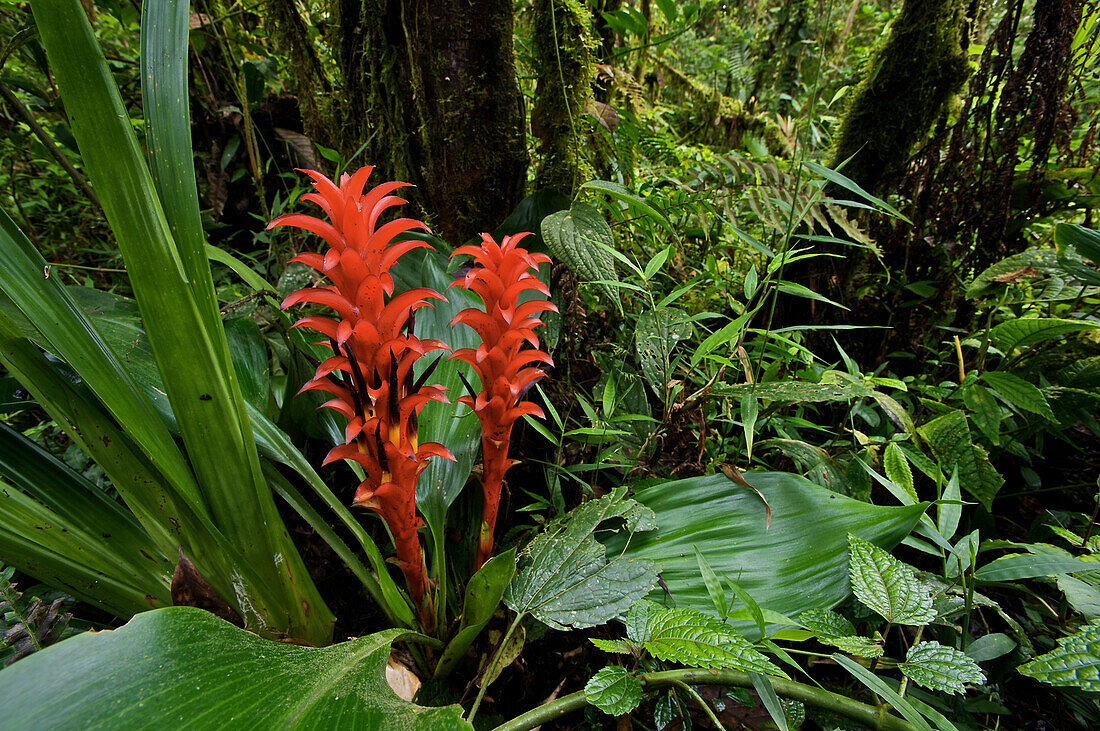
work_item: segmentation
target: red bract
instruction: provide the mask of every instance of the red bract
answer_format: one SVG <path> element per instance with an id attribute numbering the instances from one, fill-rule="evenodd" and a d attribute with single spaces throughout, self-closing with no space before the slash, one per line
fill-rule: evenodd
<path id="1" fill-rule="evenodd" d="M 458 400 L 475 410 L 481 426 L 484 472 L 482 481 L 483 515 L 475 564 L 475 571 L 491 556 L 493 535 L 504 474 L 513 463 L 507 456 L 513 422 L 526 413 L 542 418 L 543 413 L 539 406 L 521 399 L 534 382 L 546 375 L 536 364 L 554 365 L 549 356 L 541 350 L 534 328 L 543 324 L 537 315 L 545 311 L 558 311 L 553 304 L 543 299 L 534 299 L 520 304 L 517 299 L 525 291 L 534 290 L 548 296 L 550 291 L 535 275 L 539 264 L 551 262 L 546 255 L 528 251 L 517 245 L 529 232 L 505 237 L 499 245 L 489 234 L 482 234 L 481 246 L 469 245 L 458 248 L 451 257 L 466 255 L 473 257 L 474 266 L 451 286 L 460 286 L 479 295 L 485 309 L 467 308 L 455 317 L 451 324 L 466 324 L 476 331 L 483 343 L 475 349 L 465 348 L 454 352 L 452 356 L 471 365 L 480 378 L 482 390 L 475 396 L 464 396 Z"/>
<path id="2" fill-rule="evenodd" d="M 302 289 L 285 298 L 282 308 L 305 302 L 331 307 L 340 317 L 306 316 L 293 326 L 309 328 L 325 335 L 333 355 L 319 364 L 314 377 L 301 388 L 328 392 L 335 397 L 323 405 L 346 416 L 345 444 L 332 448 L 324 463 L 348 458 L 362 465 L 367 475 L 356 491 L 353 503 L 379 513 L 390 529 L 409 592 L 429 624 L 431 615 L 423 556 L 417 533 L 423 522 L 416 514 L 415 497 L 416 481 L 431 456 L 453 457 L 444 446 L 433 443 L 417 444 L 417 417 L 428 401 L 446 401 L 443 388 L 414 381 L 412 364 L 427 352 L 448 347 L 438 340 L 420 339 L 412 334 L 413 311 L 443 297 L 432 289 L 418 288 L 396 294 L 389 270 L 404 253 L 430 245 L 418 240 L 393 241 L 396 236 L 414 229 L 428 230 L 422 222 L 403 217 L 378 226 L 381 213 L 406 201 L 389 193 L 407 184 L 387 181 L 364 194 L 362 190 L 373 168 L 368 166 L 342 176 L 338 186 L 319 172 L 304 170 L 313 179 L 315 191 L 301 198 L 319 204 L 331 223 L 303 214 L 283 215 L 267 226 L 293 226 L 315 233 L 329 245 L 324 253 L 304 253 L 294 258 L 323 274 L 332 282 L 329 286 Z"/>

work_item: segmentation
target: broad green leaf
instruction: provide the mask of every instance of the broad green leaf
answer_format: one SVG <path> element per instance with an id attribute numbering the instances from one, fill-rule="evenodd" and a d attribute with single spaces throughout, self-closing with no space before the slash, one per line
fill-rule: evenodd
<path id="1" fill-rule="evenodd" d="M 625 496 L 625 487 L 601 498 L 587 502 L 575 509 L 565 527 L 537 536 L 523 552 L 520 571 L 504 593 L 504 602 L 517 613 L 529 613 L 555 629 L 591 627 L 602 624 L 618 616 L 649 593 L 657 581 L 656 567 L 648 560 L 618 555 L 608 561 L 605 548 L 593 536 L 599 524 L 612 519 L 624 520 L 627 534 L 654 527 L 652 511 Z"/>
<path id="2" fill-rule="evenodd" d="M 855 536 L 849 536 L 849 573 L 853 592 L 862 603 L 891 623 L 915 625 L 922 625 L 932 621 L 936 616 L 931 596 L 917 578 L 915 570 L 899 561 L 883 550 Z"/>
<path id="3" fill-rule="evenodd" d="M 450 404 L 431 402 L 425 405 L 418 418 L 418 435 L 421 442 L 437 442 L 449 448 L 457 461 L 433 458 L 417 483 L 417 506 L 428 524 L 437 546 L 442 542 L 447 511 L 467 482 L 480 445 L 481 430 L 476 414 L 456 400 L 467 391 L 458 373 L 464 372 L 473 387 L 478 388 L 478 381 L 462 361 L 450 360 L 445 353 L 432 374 L 430 382 L 448 387 Z M 481 339 L 467 326 L 452 327 L 451 321 L 463 308 L 481 306 L 478 297 L 459 287 L 447 288 L 453 280 L 447 273 L 448 261 L 438 252 L 422 249 L 407 254 L 391 271 L 398 290 L 427 286 L 445 295 L 447 301 L 431 300 L 431 307 L 420 308 L 415 314 L 415 334 L 421 338 L 432 338 L 444 341 L 454 350 L 467 347 L 476 348 Z M 420 375 L 439 354 L 434 352 L 417 362 L 416 373 Z"/>
<path id="4" fill-rule="evenodd" d="M 904 453 L 895 443 L 891 442 L 885 448 L 883 457 L 884 467 L 887 478 L 900 487 L 915 501 L 919 499 L 915 489 L 912 471 Z"/>
<path id="5" fill-rule="evenodd" d="M 575 203 L 567 210 L 551 214 L 544 218 L 541 225 L 542 236 L 554 258 L 578 271 L 585 280 L 606 283 L 597 285 L 601 293 L 621 308 L 617 288 L 610 283 L 617 282 L 613 256 L 607 249 L 614 249 L 614 235 L 600 212 L 591 206 L 583 203 Z"/>
<path id="6" fill-rule="evenodd" d="M 592 705 L 609 715 L 622 716 L 631 712 L 640 704 L 643 695 L 641 681 L 626 669 L 619 666 L 609 666 L 600 670 L 589 680 L 584 689 L 585 699 Z"/>
<path id="7" fill-rule="evenodd" d="M 966 655 L 975 662 L 979 663 L 998 658 L 1016 649 L 1017 643 L 1004 633 L 990 633 L 974 640 L 966 648 Z"/>
<path id="8" fill-rule="evenodd" d="M 515 574 L 516 564 L 516 550 L 513 548 L 489 559 L 471 578 L 465 587 L 463 595 L 463 609 L 459 622 L 459 627 L 443 652 L 435 672 L 437 678 L 447 676 L 464 656 L 468 648 L 489 622 L 500 603 L 505 589 Z"/>
<path id="9" fill-rule="evenodd" d="M 979 377 L 987 383 L 999 396 L 1016 409 L 1028 411 L 1039 415 L 1053 422 L 1057 422 L 1048 402 L 1040 390 L 1036 386 L 1013 374 L 1005 372 L 992 371 L 983 374 Z"/>
<path id="10" fill-rule="evenodd" d="M 975 578 L 982 581 L 1001 582 L 1097 570 L 1098 564 L 1094 562 L 1084 561 L 1067 556 L 1049 555 L 1035 555 L 1027 553 L 1001 557 L 977 569 L 974 573 Z"/>
<path id="11" fill-rule="evenodd" d="M 863 657 L 880 657 L 884 651 L 882 646 L 874 639 L 857 635 L 855 628 L 846 618 L 832 611 L 821 609 L 811 609 L 799 615 L 798 621 L 804 627 L 814 633 L 821 642 L 838 648 L 847 653 Z"/>
<path id="12" fill-rule="evenodd" d="M 656 394 L 663 399 L 671 376 L 671 353 L 678 343 L 691 337 L 693 330 L 688 314 L 676 308 L 663 308 L 653 311 L 646 311 L 637 320 L 635 335 L 636 352 L 643 375 Z"/>
<path id="13" fill-rule="evenodd" d="M 249 317 L 237 317 L 225 322 L 225 328 L 230 354 L 243 396 L 257 410 L 264 411 L 270 395 L 270 368 L 262 333 L 258 325 Z"/>
<path id="14" fill-rule="evenodd" d="M 1100 265 L 1100 232 L 1075 224 L 1059 223 L 1055 229 L 1055 239 L 1058 246 L 1059 262 L 1068 273 L 1087 284 L 1100 286 L 1100 271 L 1093 267 L 1089 267 L 1083 260 L 1087 259 L 1092 261 L 1094 265 Z"/>
<path id="15" fill-rule="evenodd" d="M 982 433 L 993 445 L 1001 445 L 1001 437 L 1000 433 L 1004 409 L 994 395 L 993 390 L 983 385 L 975 382 L 965 384 L 960 390 L 964 403 L 969 411 L 969 417 Z"/>
<path id="16" fill-rule="evenodd" d="M 612 553 L 658 562 L 662 577 L 677 605 L 714 613 L 713 604 L 704 583 L 700 581 L 695 546 L 717 574 L 734 579 L 763 609 L 794 616 L 810 608 L 835 605 L 848 594 L 847 567 L 847 535 L 849 531 L 884 547 L 892 547 L 908 534 L 927 505 L 880 507 L 850 499 L 791 474 L 745 472 L 743 478 L 766 497 L 773 509 L 770 530 L 765 527 L 765 512 L 758 495 L 721 475 L 655 483 L 635 488 L 634 498 L 657 514 L 657 530 L 632 536 L 628 545 L 623 535 L 604 539 Z M 750 638 L 756 631 L 752 618 L 733 623 Z"/>
<path id="17" fill-rule="evenodd" d="M 1041 682 L 1060 687 L 1074 687 L 1091 692 L 1100 692 L 1100 624 L 1090 624 L 1074 635 L 1059 639 L 1059 647 L 1019 667 L 1019 672 Z"/>
<path id="18" fill-rule="evenodd" d="M 1073 333 L 1100 328 L 1100 324 L 1091 321 L 1050 318 L 1018 318 L 1003 322 L 993 327 L 989 332 L 991 342 L 1003 352 L 1008 353 L 1018 348 L 1065 336 Z"/>
<path id="19" fill-rule="evenodd" d="M 708 614 L 689 608 L 655 608 L 648 612 L 643 648 L 658 659 L 694 667 L 734 669 L 784 676 L 783 672 L 752 646 L 748 640 L 729 625 Z"/>
<path id="20" fill-rule="evenodd" d="M 992 502 L 1004 481 L 989 461 L 986 451 L 973 443 L 965 414 L 961 411 L 955 410 L 934 419 L 918 428 L 918 432 L 928 444 L 944 472 L 958 471 L 960 486 L 977 499 L 987 510 L 991 510 Z"/>
<path id="21" fill-rule="evenodd" d="M 965 694 L 965 683 L 980 685 L 985 683 L 985 675 L 971 657 L 957 650 L 933 641 L 927 641 L 912 646 L 907 653 L 905 662 L 899 664 L 899 669 L 908 677 L 917 683 L 932 690 L 952 694 Z"/>
<path id="22" fill-rule="evenodd" d="M 424 708 L 402 700 L 386 684 L 385 671 L 392 641 L 421 637 L 403 630 L 388 630 L 325 648 L 312 648 L 268 641 L 239 629 L 201 609 L 173 607 L 140 614 L 118 630 L 78 635 L 24 659 L 18 673 L 0 673 L 0 692 L 6 700 L 4 722 L 14 728 L 58 727 L 153 728 L 329 728 L 338 719 L 340 726 L 367 729 L 409 728 L 470 729 L 457 706 Z"/>
<path id="23" fill-rule="evenodd" d="M 1075 611 L 1079 612 L 1087 619 L 1091 621 L 1100 619 L 1100 588 L 1092 583 L 1068 576 L 1059 576 L 1056 580 L 1058 587 L 1064 592 L 1066 599 Z"/>

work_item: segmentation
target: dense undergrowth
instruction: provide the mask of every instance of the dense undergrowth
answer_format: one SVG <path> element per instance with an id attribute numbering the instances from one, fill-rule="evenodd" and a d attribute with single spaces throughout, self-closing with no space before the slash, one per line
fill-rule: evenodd
<path id="1" fill-rule="evenodd" d="M 0 151 L 0 613 L 0 694 L 15 701 L 0 726 L 143 723 L 191 716 L 196 726 L 254 723 L 442 728 L 639 727 L 979 729 L 1100 725 L 1100 576 L 1092 566 L 1100 555 L 1100 234 L 1096 230 L 1100 7 L 1094 2 L 935 3 L 957 78 L 922 72 L 919 47 L 905 65 L 885 60 L 915 13 L 913 2 L 515 2 L 515 67 L 528 109 L 529 195 L 495 209 L 480 240 L 446 241 L 428 230 L 448 217 L 388 178 L 387 160 L 362 160 L 374 128 L 366 119 L 359 150 L 330 149 L 311 131 L 316 103 L 300 103 L 302 46 L 287 46 L 284 5 L 161 2 L 11 2 L 0 9 L 3 110 Z M 856 153 L 838 158 L 837 130 L 869 137 L 921 115 L 864 105 L 877 80 L 945 99 L 905 149 L 880 151 L 871 176 Z M 298 3 L 322 78 L 337 78 L 338 10 L 321 3 Z M 543 95 L 565 88 L 561 118 Z"/>

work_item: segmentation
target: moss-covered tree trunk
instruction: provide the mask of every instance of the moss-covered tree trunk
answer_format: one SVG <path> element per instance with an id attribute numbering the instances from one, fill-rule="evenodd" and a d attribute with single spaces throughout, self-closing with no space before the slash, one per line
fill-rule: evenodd
<path id="1" fill-rule="evenodd" d="M 335 0 L 327 39 L 332 63 L 315 62 L 316 51 L 305 30 L 308 23 L 290 0 L 269 0 L 279 29 L 297 60 L 298 85 L 308 134 L 317 141 L 335 148 L 348 159 L 363 147 L 357 162 L 374 163 L 385 178 L 406 180 L 418 187 L 408 194 L 439 235 L 456 244 L 496 226 L 522 198 L 527 165 L 522 102 L 515 77 L 512 2 L 504 0 Z"/>
<path id="2" fill-rule="evenodd" d="M 831 166 L 836 167 L 848 160 L 842 172 L 867 190 L 874 191 L 886 176 L 897 171 L 909 157 L 912 148 L 929 130 L 951 99 L 960 89 L 968 74 L 965 33 L 967 0 L 905 0 L 885 40 L 872 57 L 860 82 L 853 93 L 837 134 Z"/>
<path id="3" fill-rule="evenodd" d="M 534 51 L 537 61 L 537 92 L 532 114 L 532 132 L 538 138 L 536 188 L 552 188 L 571 196 L 580 184 L 594 177 L 594 170 L 585 153 L 585 133 L 589 128 L 587 114 L 593 105 L 594 39 L 591 15 L 583 0 L 534 0 Z"/>

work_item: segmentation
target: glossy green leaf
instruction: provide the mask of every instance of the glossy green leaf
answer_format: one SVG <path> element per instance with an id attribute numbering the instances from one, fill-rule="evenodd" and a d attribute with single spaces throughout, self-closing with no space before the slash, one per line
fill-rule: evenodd
<path id="1" fill-rule="evenodd" d="M 653 531 L 632 536 L 627 547 L 622 535 L 604 539 L 613 555 L 625 549 L 625 556 L 655 561 L 676 605 L 713 613 L 713 606 L 705 585 L 700 580 L 694 545 L 718 574 L 737 579 L 739 585 L 764 609 L 792 616 L 814 607 L 832 606 L 848 595 L 847 566 L 847 537 L 848 531 L 886 547 L 893 547 L 911 531 L 927 504 L 883 508 L 847 498 L 790 473 L 744 473 L 742 477 L 765 496 L 773 509 L 770 530 L 765 527 L 765 511 L 758 495 L 721 475 L 655 483 L 636 488 L 633 498 L 654 511 L 658 528 Z M 756 631 L 751 620 L 734 623 L 744 633 L 752 637 Z"/>
<path id="2" fill-rule="evenodd" d="M 960 486 L 979 501 L 987 510 L 991 510 L 992 501 L 1005 481 L 992 465 L 985 450 L 973 443 L 966 417 L 962 411 L 956 410 L 938 417 L 919 427 L 918 432 L 927 443 L 945 474 L 957 469 Z"/>
<path id="3" fill-rule="evenodd" d="M 1049 555 L 1035 555 L 1027 553 L 1004 556 L 982 566 L 974 572 L 974 577 L 980 581 L 1001 582 L 1097 570 L 1098 564 L 1094 562 L 1084 561 L 1067 556 Z"/>
<path id="4" fill-rule="evenodd" d="M 646 608 L 643 648 L 658 659 L 694 667 L 735 669 L 783 676 L 783 672 L 752 646 L 748 640 L 729 625 L 709 614 L 689 608 L 666 608 L 655 605 Z"/>
<path id="5" fill-rule="evenodd" d="M 384 675 L 392 641 L 420 637 L 402 630 L 389 630 L 326 648 L 311 648 L 268 641 L 239 629 L 198 608 L 174 607 L 138 615 L 120 630 L 83 634 L 43 650 L 20 662 L 18 673 L 0 673 L 0 691 L 6 699 L 4 720 L 14 728 L 57 727 L 166 728 L 331 728 L 334 723 L 351 728 L 374 729 L 403 728 L 470 729 L 457 706 L 426 708 L 401 700 L 387 685 Z"/>
<path id="6" fill-rule="evenodd" d="M 1056 580 L 1058 587 L 1065 595 L 1066 599 L 1076 612 L 1078 612 L 1091 621 L 1100 619 L 1100 588 L 1092 583 L 1069 576 L 1058 576 Z"/>
<path id="7" fill-rule="evenodd" d="M 1075 634 L 1059 639 L 1059 647 L 1019 667 L 1019 672 L 1047 684 L 1062 687 L 1073 687 L 1092 692 L 1100 692 L 1100 624 L 1090 624 Z"/>
<path id="8" fill-rule="evenodd" d="M 597 638 L 590 638 L 589 640 L 596 647 L 605 652 L 615 654 L 632 654 L 636 649 L 632 643 L 626 640 L 609 640 Z"/>
<path id="9" fill-rule="evenodd" d="M 915 501 L 919 499 L 915 489 L 912 471 L 907 459 L 897 444 L 890 442 L 885 448 L 883 456 L 884 468 L 887 478 L 900 487 Z"/>
<path id="10" fill-rule="evenodd" d="M 244 399 L 258 410 L 264 411 L 270 395 L 270 367 L 262 333 L 258 325 L 249 317 L 237 317 L 225 322 L 225 330 L 231 359 Z"/>
<path id="11" fill-rule="evenodd" d="M 885 551 L 855 536 L 849 536 L 849 573 L 853 592 L 860 601 L 889 622 L 898 624 L 921 625 L 932 621 L 936 616 L 931 596 L 917 578 L 915 570 L 899 561 Z"/>
<path id="12" fill-rule="evenodd" d="M 903 221 L 910 222 L 907 218 L 891 205 L 879 198 L 869 193 L 848 177 L 838 172 L 813 161 L 803 161 L 803 165 L 816 174 L 854 194 L 890 215 Z"/>
<path id="13" fill-rule="evenodd" d="M 550 214 L 542 221 L 541 232 L 552 257 L 578 271 L 585 280 L 604 283 L 597 285 L 601 293 L 620 307 L 618 291 L 611 283 L 618 281 L 613 257 L 607 249 L 614 249 L 614 235 L 600 212 L 588 204 L 574 203 L 568 210 Z"/>
<path id="14" fill-rule="evenodd" d="M 435 672 L 436 678 L 448 676 L 465 654 L 468 648 L 489 622 L 500 603 L 505 589 L 515 574 L 516 566 L 516 550 L 513 548 L 488 560 L 471 578 L 465 587 L 463 597 L 463 610 L 459 620 L 459 628 L 443 652 Z"/>
<path id="15" fill-rule="evenodd" d="M 737 398 L 748 395 L 755 395 L 757 399 L 773 401 L 811 402 L 813 403 L 841 401 L 848 401 L 872 395 L 873 390 L 860 384 L 842 383 L 817 383 L 793 381 L 778 381 L 756 384 L 742 384 L 715 388 L 714 393 L 724 397 Z"/>
<path id="16" fill-rule="evenodd" d="M 612 554 L 609 562 L 606 550 L 593 535 L 599 524 L 614 520 L 623 520 L 626 534 L 651 529 L 654 525 L 652 512 L 632 499 L 625 498 L 625 487 L 601 498 L 584 503 L 573 511 L 565 527 L 539 535 L 523 551 L 520 571 L 504 593 L 504 602 L 517 613 L 529 613 L 555 629 L 592 627 L 605 623 L 625 612 L 647 594 L 657 582 L 657 569 L 649 560 Z"/>
<path id="17" fill-rule="evenodd" d="M 976 639 L 966 646 L 966 655 L 975 662 L 983 662 L 1001 657 L 1015 649 L 1018 644 L 1004 633 L 990 633 Z"/>
<path id="18" fill-rule="evenodd" d="M 1037 414 L 1053 422 L 1057 421 L 1046 399 L 1038 387 L 1011 373 L 995 371 L 990 371 L 980 376 L 999 396 L 1016 409 L 1027 411 Z"/>
<path id="19" fill-rule="evenodd" d="M 592 705 L 609 715 L 622 716 L 631 712 L 639 705 L 642 699 L 642 685 L 639 679 L 621 666 L 609 666 L 600 670 L 589 680 L 584 689 L 585 699 Z"/>
<path id="20" fill-rule="evenodd" d="M 952 694 L 964 694 L 966 683 L 978 685 L 985 683 L 985 675 L 972 658 L 957 650 L 933 641 L 927 641 L 911 646 L 908 651 L 905 662 L 899 664 L 899 669 L 908 677 L 917 683 L 932 690 Z"/>
<path id="21" fill-rule="evenodd" d="M 789 731 L 786 712 L 771 682 L 766 675 L 755 672 L 749 672 L 753 686 L 773 721 L 779 731 Z"/>
<path id="22" fill-rule="evenodd" d="M 1087 265 L 1083 260 L 1087 259 L 1092 261 L 1094 265 L 1100 265 L 1100 232 L 1075 224 L 1060 223 L 1055 228 L 1055 237 L 1059 251 L 1059 262 L 1065 270 L 1082 282 L 1100 287 L 1100 271 Z"/>

